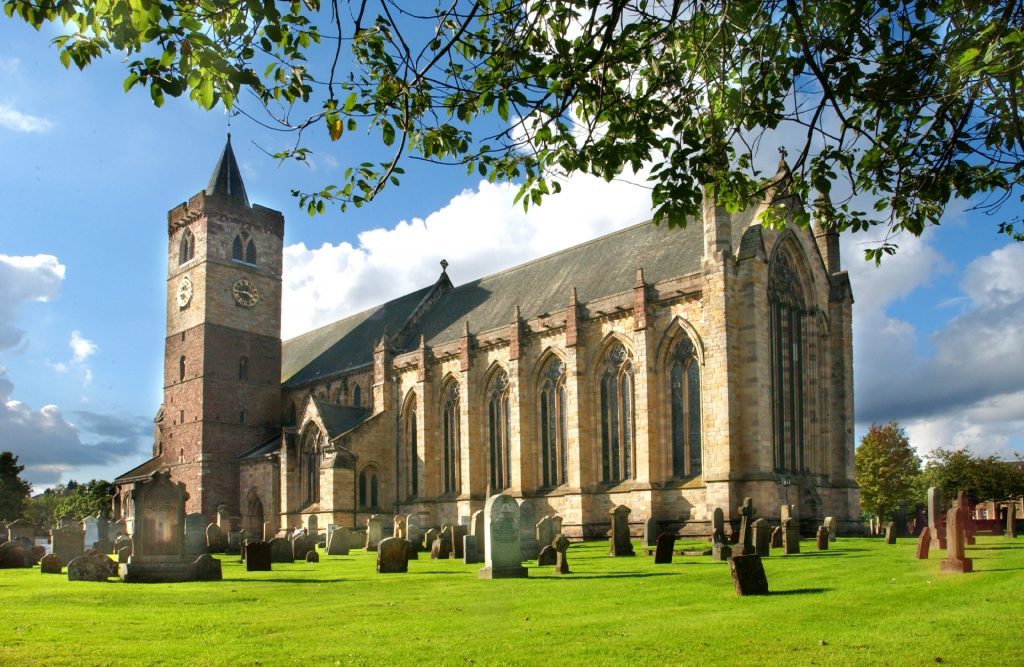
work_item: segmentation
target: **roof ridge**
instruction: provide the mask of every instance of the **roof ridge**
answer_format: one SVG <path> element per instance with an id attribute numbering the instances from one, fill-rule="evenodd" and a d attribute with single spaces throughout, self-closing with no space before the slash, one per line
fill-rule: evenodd
<path id="1" fill-rule="evenodd" d="M 434 284 L 418 288 L 409 292 L 403 293 L 393 298 L 339 318 L 317 327 L 287 339 L 282 339 L 282 344 L 296 340 L 334 326 L 342 322 L 358 316 L 378 310 L 383 307 L 394 302 L 412 295 L 420 291 L 432 288 Z"/>

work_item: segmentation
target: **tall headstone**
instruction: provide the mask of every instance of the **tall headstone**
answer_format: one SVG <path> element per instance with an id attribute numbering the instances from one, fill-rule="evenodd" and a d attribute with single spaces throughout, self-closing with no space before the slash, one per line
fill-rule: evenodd
<path id="1" fill-rule="evenodd" d="M 930 530 L 926 525 L 922 530 L 919 536 L 916 552 L 916 558 L 918 559 L 927 560 L 929 556 L 930 540 Z"/>
<path id="2" fill-rule="evenodd" d="M 761 557 L 754 554 L 736 556 L 729 559 L 730 569 L 737 596 L 760 595 L 769 595 L 767 578 L 761 561 Z"/>
<path id="3" fill-rule="evenodd" d="M 725 540 L 725 535 L 724 526 L 725 518 L 723 509 L 721 507 L 717 507 L 713 510 L 712 517 L 712 542 L 716 542 L 716 537 L 720 535 L 720 539 L 724 544 Z"/>
<path id="4" fill-rule="evenodd" d="M 659 534 L 659 524 L 657 520 L 652 517 L 645 522 L 643 543 L 645 547 L 653 547 L 657 545 Z"/>
<path id="5" fill-rule="evenodd" d="M 246 571 L 271 571 L 272 567 L 272 552 L 270 543 L 260 540 L 255 541 L 249 541 L 245 546 L 245 555 Z"/>
<path id="6" fill-rule="evenodd" d="M 464 547 L 463 538 L 468 535 L 468 526 L 459 524 L 452 525 L 450 530 L 451 548 L 449 557 L 453 559 L 462 559 L 464 555 L 463 550 Z"/>
<path id="7" fill-rule="evenodd" d="M 405 517 L 401 516 L 397 516 L 394 521 L 393 537 L 403 539 L 407 539 L 407 521 Z"/>
<path id="8" fill-rule="evenodd" d="M 946 549 L 945 529 L 942 519 L 944 509 L 942 504 L 941 491 L 936 487 L 930 487 L 927 492 L 928 514 L 928 525 L 930 529 L 931 537 L 931 548 L 936 549 Z"/>
<path id="9" fill-rule="evenodd" d="M 901 500 L 897 502 L 897 507 L 894 511 L 893 516 L 894 529 L 896 537 L 903 537 L 907 535 L 908 513 L 907 504 L 905 500 Z"/>
<path id="10" fill-rule="evenodd" d="M 571 573 L 567 561 L 567 550 L 570 543 L 567 537 L 563 534 L 559 534 L 554 538 L 553 543 L 556 553 L 555 574 L 563 575 Z"/>
<path id="11" fill-rule="evenodd" d="M 85 550 L 85 532 L 77 521 L 73 523 L 64 523 L 51 530 L 51 537 L 50 541 L 53 553 L 60 557 L 63 563 L 68 563 L 84 554 Z"/>
<path id="12" fill-rule="evenodd" d="M 471 534 L 477 538 L 476 545 L 479 562 L 483 562 L 486 558 L 485 549 L 486 546 L 484 537 L 485 531 L 485 514 L 484 510 L 478 510 L 471 515 L 470 528 Z"/>
<path id="13" fill-rule="evenodd" d="M 824 519 L 823 525 L 828 529 L 830 542 L 835 542 L 837 538 L 837 524 L 836 520 L 833 516 L 829 516 Z"/>
<path id="14" fill-rule="evenodd" d="M 540 520 L 536 525 L 536 529 L 535 533 L 537 542 L 541 547 L 550 546 L 556 534 L 554 527 L 554 521 L 552 516 L 548 515 Z"/>
<path id="15" fill-rule="evenodd" d="M 770 548 L 775 549 L 780 549 L 782 546 L 782 535 L 783 531 L 781 526 L 777 526 L 772 529 L 770 540 Z"/>
<path id="16" fill-rule="evenodd" d="M 391 573 L 404 573 L 408 571 L 408 544 L 405 539 L 396 537 L 389 537 L 381 540 L 377 546 L 377 560 L 376 569 L 378 574 Z"/>
<path id="17" fill-rule="evenodd" d="M 1006 508 L 1006 524 L 1005 535 L 1010 538 L 1017 538 L 1016 523 L 1016 502 L 1009 502 Z"/>
<path id="18" fill-rule="evenodd" d="M 220 504 L 217 509 L 216 524 L 225 535 L 231 532 L 233 528 L 231 518 L 226 505 L 224 504 Z"/>
<path id="19" fill-rule="evenodd" d="M 440 536 L 440 532 L 434 528 L 430 528 L 425 533 L 425 545 L 427 550 L 432 549 L 433 544 Z"/>
<path id="20" fill-rule="evenodd" d="M 752 529 L 753 517 L 755 512 L 751 497 L 746 497 L 742 505 L 738 510 L 740 517 L 740 526 L 738 538 L 733 550 L 734 557 L 753 553 L 753 542 Z"/>
<path id="21" fill-rule="evenodd" d="M 327 555 L 348 555 L 349 553 L 351 538 L 349 529 L 344 527 L 337 527 L 332 532 L 327 544 Z"/>
<path id="22" fill-rule="evenodd" d="M 770 551 L 771 527 L 767 520 L 763 518 L 759 518 L 753 522 L 751 528 L 753 535 L 752 545 L 754 553 L 759 556 L 764 557 L 770 556 Z"/>
<path id="23" fill-rule="evenodd" d="M 623 505 L 620 505 L 610 510 L 609 515 L 611 527 L 609 540 L 610 544 L 609 556 L 635 556 L 631 540 L 628 517 L 631 512 L 629 508 Z"/>
<path id="24" fill-rule="evenodd" d="M 816 546 L 819 551 L 828 550 L 829 544 L 829 530 L 824 526 L 819 526 L 816 535 Z"/>
<path id="25" fill-rule="evenodd" d="M 377 546 L 384 536 L 384 532 L 385 516 L 374 513 L 367 521 L 366 540 L 365 546 L 366 550 L 372 552 L 377 550 Z"/>
<path id="26" fill-rule="evenodd" d="M 796 518 L 791 517 L 783 520 L 782 533 L 782 547 L 784 555 L 792 555 L 800 553 L 800 545 L 799 547 L 800 535 L 799 524 Z"/>
<path id="27" fill-rule="evenodd" d="M 912 531 L 912 536 L 919 537 L 923 529 L 928 526 L 927 519 L 927 511 L 925 505 L 918 503 L 915 505 L 914 518 L 914 525 Z"/>
<path id="28" fill-rule="evenodd" d="M 654 564 L 671 564 L 673 556 L 676 539 L 676 535 L 672 533 L 663 533 L 657 537 Z"/>
<path id="29" fill-rule="evenodd" d="M 540 545 L 537 541 L 535 532 L 536 520 L 536 516 L 532 503 L 528 500 L 524 499 L 520 505 L 520 513 L 519 517 L 520 523 L 520 542 L 522 553 L 522 560 L 536 560 L 539 556 Z"/>
<path id="30" fill-rule="evenodd" d="M 520 514 L 520 507 L 513 497 L 502 493 L 488 498 L 485 508 L 485 530 L 486 554 L 485 567 L 479 571 L 480 578 L 488 579 L 505 578 L 523 578 L 528 576 L 528 570 L 521 565 L 522 557 Z M 531 521 L 531 534 L 534 525 Z"/>
<path id="31" fill-rule="evenodd" d="M 194 557 L 207 552 L 206 520 L 205 516 L 199 513 L 193 513 L 185 516 L 185 554 Z"/>
<path id="32" fill-rule="evenodd" d="M 473 564 L 483 562 L 479 552 L 479 546 L 480 542 L 476 535 L 470 535 L 463 536 L 463 560 L 464 564 Z"/>
<path id="33" fill-rule="evenodd" d="M 941 570 L 945 572 L 970 573 L 973 569 L 973 560 L 965 557 L 965 545 L 966 539 L 965 530 L 966 508 L 961 504 L 962 496 L 947 513 L 946 520 L 947 538 L 947 556 L 941 563 Z"/>
<path id="34" fill-rule="evenodd" d="M 307 534 L 315 539 L 318 534 L 319 530 L 318 525 L 318 519 L 317 515 L 313 514 L 307 518 L 306 524 Z"/>
<path id="35" fill-rule="evenodd" d="M 207 550 L 211 553 L 220 553 L 227 550 L 228 542 L 226 533 L 222 530 L 218 524 L 214 523 L 209 523 L 206 527 L 205 533 Z"/>
<path id="36" fill-rule="evenodd" d="M 100 516 L 87 516 L 82 521 L 82 527 L 84 532 L 85 548 L 94 548 L 95 543 L 100 540 L 100 532 L 99 527 Z"/>
<path id="37" fill-rule="evenodd" d="M 424 531 L 420 525 L 415 520 L 415 515 L 408 515 L 406 522 L 406 534 L 405 539 L 410 542 L 412 549 L 419 551 L 423 549 Z"/>

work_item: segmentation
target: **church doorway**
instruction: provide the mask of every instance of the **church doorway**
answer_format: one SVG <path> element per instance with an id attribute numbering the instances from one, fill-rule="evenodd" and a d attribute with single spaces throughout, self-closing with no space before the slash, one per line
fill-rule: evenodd
<path id="1" fill-rule="evenodd" d="M 250 491 L 247 504 L 245 526 L 256 539 L 262 539 L 263 535 L 264 517 L 264 512 L 263 505 L 259 497 L 254 491 Z"/>

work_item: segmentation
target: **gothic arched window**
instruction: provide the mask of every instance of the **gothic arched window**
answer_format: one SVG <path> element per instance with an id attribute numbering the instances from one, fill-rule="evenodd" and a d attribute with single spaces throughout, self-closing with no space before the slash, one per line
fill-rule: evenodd
<path id="1" fill-rule="evenodd" d="M 256 248 L 253 240 L 251 238 L 246 245 L 245 256 L 245 261 L 250 264 L 257 264 Z"/>
<path id="2" fill-rule="evenodd" d="M 701 405 L 699 364 L 693 343 L 684 332 L 673 349 L 668 360 L 671 398 L 672 444 L 672 455 L 673 477 L 678 478 L 699 474 L 702 466 L 701 443 Z"/>
<path id="3" fill-rule="evenodd" d="M 247 230 L 242 230 L 234 239 L 232 245 L 232 259 L 237 261 L 255 265 L 257 262 L 257 256 L 255 243 L 250 234 Z"/>
<path id="4" fill-rule="evenodd" d="M 362 404 L 361 393 L 361 389 L 358 384 L 354 386 L 352 397 L 352 402 L 354 407 L 360 408 Z"/>
<path id="5" fill-rule="evenodd" d="M 194 256 L 194 237 L 189 229 L 185 229 L 181 237 L 179 245 L 179 265 L 190 261 Z"/>
<path id="6" fill-rule="evenodd" d="M 566 419 L 565 367 L 562 361 L 556 357 L 549 361 L 542 375 L 540 393 L 540 428 L 542 485 L 548 488 L 555 487 L 566 483 L 567 456 L 566 447 L 567 434 Z"/>
<path id="7" fill-rule="evenodd" d="M 805 469 L 804 454 L 805 437 L 804 428 L 804 403 L 806 342 L 803 336 L 807 307 L 797 267 L 800 261 L 791 241 L 783 241 L 771 263 L 768 287 L 771 369 L 773 442 L 775 469 L 781 472 L 797 472 Z"/>
<path id="8" fill-rule="evenodd" d="M 601 368 L 600 391 L 600 403 L 602 444 L 602 482 L 616 482 L 633 478 L 634 417 L 633 412 L 633 367 L 629 352 L 621 343 L 616 342 L 609 349 Z"/>
<path id="9" fill-rule="evenodd" d="M 244 261 L 243 248 L 243 242 L 240 234 L 234 238 L 232 245 L 232 259 L 239 261 Z"/>
<path id="10" fill-rule="evenodd" d="M 499 370 L 493 377 L 488 395 L 488 425 L 490 464 L 490 485 L 496 491 L 508 488 L 511 484 L 510 416 L 509 412 L 510 402 L 509 379 L 505 370 Z"/>
<path id="11" fill-rule="evenodd" d="M 360 473 L 358 481 L 358 499 L 360 509 L 376 508 L 378 504 L 378 478 L 376 468 L 372 466 L 366 466 Z"/>
<path id="12" fill-rule="evenodd" d="M 460 397 L 459 386 L 457 382 L 451 381 L 442 394 L 442 441 L 443 447 L 442 456 L 443 490 L 445 494 L 452 494 L 460 492 L 459 473 L 460 449 Z"/>
<path id="13" fill-rule="evenodd" d="M 239 360 L 238 377 L 239 381 L 244 382 L 248 380 L 249 364 L 249 360 L 247 356 L 242 356 Z"/>
<path id="14" fill-rule="evenodd" d="M 301 485 L 300 495 L 303 507 L 320 501 L 320 469 L 323 459 L 323 438 L 321 430 L 315 425 L 310 425 L 305 432 L 300 445 L 298 459 L 299 473 L 298 477 Z"/>
<path id="15" fill-rule="evenodd" d="M 404 454 L 408 494 L 408 498 L 416 498 L 419 494 L 418 482 L 419 462 L 417 427 L 416 398 L 413 393 L 407 400 L 402 420 L 403 427 L 402 431 L 405 455 Z"/>

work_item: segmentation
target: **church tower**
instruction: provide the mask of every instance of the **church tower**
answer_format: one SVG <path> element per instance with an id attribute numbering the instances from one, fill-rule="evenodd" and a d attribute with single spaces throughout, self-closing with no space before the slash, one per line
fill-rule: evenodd
<path id="1" fill-rule="evenodd" d="M 165 346 L 163 424 L 159 455 L 174 479 L 185 483 L 189 496 L 186 512 L 201 512 L 212 521 L 220 504 L 225 504 L 232 516 L 239 516 L 238 455 L 280 434 L 281 307 L 284 218 L 280 212 L 256 205 L 250 205 L 229 137 L 206 189 L 168 212 L 167 330 Z"/>

